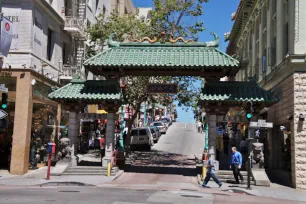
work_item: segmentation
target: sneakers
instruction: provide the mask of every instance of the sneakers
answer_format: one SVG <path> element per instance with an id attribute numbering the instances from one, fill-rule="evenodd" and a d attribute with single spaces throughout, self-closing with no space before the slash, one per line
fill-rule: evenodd
<path id="1" fill-rule="evenodd" d="M 202 184 L 201 183 L 200 187 L 205 188 L 206 188 L 206 185 Z"/>
<path id="2" fill-rule="evenodd" d="M 219 188 L 221 188 L 223 184 L 221 184 L 223 183 L 219 184 Z"/>

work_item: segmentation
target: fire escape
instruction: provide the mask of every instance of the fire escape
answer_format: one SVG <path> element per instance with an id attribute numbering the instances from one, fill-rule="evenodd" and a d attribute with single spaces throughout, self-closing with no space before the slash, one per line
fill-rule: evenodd
<path id="1" fill-rule="evenodd" d="M 65 84 L 69 82 L 74 76 L 83 79 L 85 78 L 85 73 L 82 66 L 84 58 L 84 52 L 85 42 L 87 39 L 86 13 L 86 0 L 77 0 L 75 1 L 65 0 L 65 7 L 62 12 L 65 23 L 63 30 L 70 34 L 72 38 L 72 44 L 67 46 L 67 48 L 63 48 L 63 56 L 61 70 L 62 73 L 60 77 L 60 83 Z M 72 54 L 69 55 L 65 53 L 68 50 L 72 50 Z"/>

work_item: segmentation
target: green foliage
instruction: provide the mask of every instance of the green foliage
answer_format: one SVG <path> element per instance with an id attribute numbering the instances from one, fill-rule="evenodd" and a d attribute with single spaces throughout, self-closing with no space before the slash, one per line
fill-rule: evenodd
<path id="1" fill-rule="evenodd" d="M 210 0 L 153 0 L 155 8 L 151 13 L 152 18 L 151 23 L 152 28 L 154 29 L 155 33 L 159 33 L 165 31 L 169 33 L 175 37 L 188 37 L 197 40 L 197 34 L 205 30 L 203 21 L 197 21 L 197 17 L 202 16 L 203 14 L 203 4 Z"/>
<path id="2" fill-rule="evenodd" d="M 112 33 L 116 33 L 117 41 L 125 41 L 133 39 L 138 39 L 145 36 L 152 36 L 152 30 L 148 23 L 143 19 L 136 18 L 137 14 L 133 14 L 133 13 L 122 16 L 119 15 L 118 12 L 112 12 L 110 16 L 106 17 L 106 13 L 102 13 L 97 19 L 97 23 L 91 26 L 88 31 L 91 42 L 94 42 L 95 44 L 103 47 L 104 44 L 108 38 Z"/>

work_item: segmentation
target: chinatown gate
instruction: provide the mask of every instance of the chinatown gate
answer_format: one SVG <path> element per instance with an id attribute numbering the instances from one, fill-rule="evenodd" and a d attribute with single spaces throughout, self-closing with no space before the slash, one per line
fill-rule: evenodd
<path id="1" fill-rule="evenodd" d="M 128 76 L 199 76 L 205 79 L 206 83 L 202 90 L 200 105 L 212 115 L 208 118 L 211 126 L 209 137 L 210 149 L 215 150 L 215 133 L 214 129 L 216 125 L 211 124 L 216 121 L 215 116 L 226 113 L 231 106 L 243 106 L 248 101 L 253 101 L 259 104 L 263 107 L 272 103 L 275 101 L 271 94 L 262 89 L 254 82 L 244 82 L 244 84 L 232 81 L 228 82 L 219 82 L 220 78 L 227 76 L 233 78 L 239 69 L 239 61 L 226 54 L 218 49 L 219 43 L 219 37 L 214 33 L 210 33 L 214 36 L 214 40 L 209 42 L 198 42 L 186 41 L 182 38 L 173 39 L 163 34 L 152 40 L 148 38 L 144 38 L 135 42 L 123 42 L 113 41 L 114 33 L 109 37 L 108 44 L 108 48 L 101 53 L 87 60 L 84 64 L 85 69 L 91 72 L 95 75 L 103 76 L 107 79 L 98 81 L 94 80 L 83 81 L 75 79 L 67 85 L 58 89 L 49 95 L 51 99 L 70 107 L 69 124 L 69 130 L 68 135 L 73 144 L 77 145 L 78 128 L 79 120 L 77 116 L 83 110 L 86 105 L 93 104 L 101 104 L 108 113 L 107 118 L 106 141 L 106 153 L 101 166 L 105 166 L 106 162 L 111 160 L 113 148 L 114 148 L 115 120 L 119 118 L 116 113 L 123 102 L 122 93 L 119 82 L 121 77 Z"/>

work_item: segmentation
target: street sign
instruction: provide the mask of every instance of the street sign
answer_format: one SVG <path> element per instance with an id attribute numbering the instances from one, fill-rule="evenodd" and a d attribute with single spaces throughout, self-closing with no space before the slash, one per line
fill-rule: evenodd
<path id="1" fill-rule="evenodd" d="M 3 119 L 9 115 L 5 112 L 6 111 L 1 110 L 0 111 L 0 119 Z"/>
<path id="2" fill-rule="evenodd" d="M 155 94 L 176 94 L 177 92 L 177 84 L 148 84 L 148 93 Z"/>
<path id="3" fill-rule="evenodd" d="M 0 84 L 0 92 L 6 92 L 7 93 L 8 92 L 8 88 L 5 87 L 5 84 Z"/>
<path id="4" fill-rule="evenodd" d="M 258 120 L 258 122 L 252 122 L 251 120 L 249 127 L 252 128 L 273 128 L 273 123 L 269 122 L 266 122 L 265 120 Z"/>

